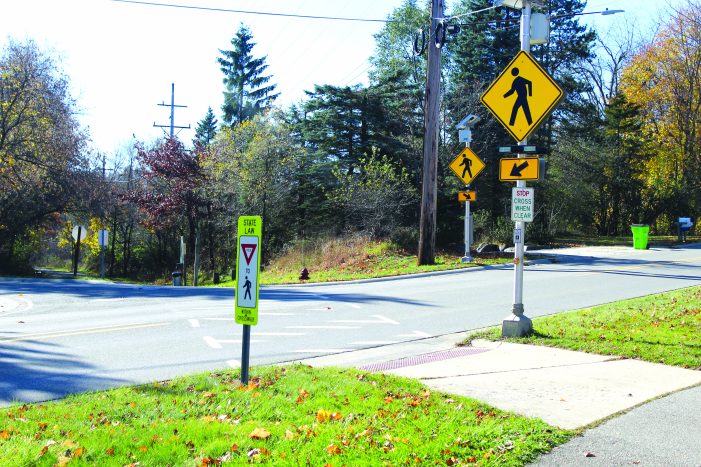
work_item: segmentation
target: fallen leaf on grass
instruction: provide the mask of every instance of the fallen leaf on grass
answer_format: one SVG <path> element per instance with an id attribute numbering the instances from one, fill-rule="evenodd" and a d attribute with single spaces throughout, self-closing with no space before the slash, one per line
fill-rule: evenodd
<path id="1" fill-rule="evenodd" d="M 253 430 L 253 431 L 249 436 L 249 438 L 254 439 L 266 439 L 270 437 L 271 435 L 272 434 L 265 429 L 263 428 L 257 428 Z"/>
<path id="2" fill-rule="evenodd" d="M 334 444 L 330 444 L 330 445 L 326 447 L 326 451 L 330 454 L 333 455 L 338 455 L 342 452 L 340 448 Z"/>
<path id="3" fill-rule="evenodd" d="M 54 465 L 60 467 L 65 467 L 71 460 L 71 458 L 66 456 L 60 456 L 58 459 L 56 464 Z"/>
<path id="4" fill-rule="evenodd" d="M 107 448 L 105 451 L 106 455 L 111 456 L 113 456 L 115 452 L 114 448 Z"/>
<path id="5" fill-rule="evenodd" d="M 73 448 L 77 446 L 77 443 L 76 443 L 69 439 L 66 439 L 62 444 L 63 447 L 69 448 Z"/>
<path id="6" fill-rule="evenodd" d="M 321 423 L 325 423 L 331 421 L 338 421 L 342 419 L 342 415 L 338 412 L 333 412 L 321 409 L 317 413 L 316 418 L 317 422 Z"/>
<path id="7" fill-rule="evenodd" d="M 83 447 L 80 447 L 76 448 L 73 454 L 75 455 L 73 456 L 79 458 L 81 457 L 86 453 L 86 449 Z"/>
<path id="8" fill-rule="evenodd" d="M 11 433 L 5 430 L 1 431 L 0 432 L 0 439 L 5 439 L 5 440 L 10 438 L 11 437 Z"/>

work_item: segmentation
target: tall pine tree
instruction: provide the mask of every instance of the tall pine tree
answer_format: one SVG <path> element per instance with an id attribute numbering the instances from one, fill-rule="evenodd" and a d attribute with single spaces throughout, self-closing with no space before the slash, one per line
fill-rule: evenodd
<path id="1" fill-rule="evenodd" d="M 217 133 L 217 126 L 218 122 L 211 107 L 208 107 L 207 113 L 198 124 L 196 130 L 194 142 L 204 146 L 209 146 L 213 141 Z"/>
<path id="2" fill-rule="evenodd" d="M 269 83 L 271 76 L 263 74 L 268 67 L 265 56 L 256 59 L 252 54 L 252 50 L 255 45 L 251 31 L 242 23 L 231 42 L 232 50 L 220 50 L 221 56 L 217 59 L 224 76 L 223 82 L 225 86 L 224 97 L 224 103 L 222 107 L 224 123 L 231 125 L 239 124 L 251 118 L 271 105 L 274 100 L 278 97 L 280 93 L 275 93 L 276 85 Z"/>

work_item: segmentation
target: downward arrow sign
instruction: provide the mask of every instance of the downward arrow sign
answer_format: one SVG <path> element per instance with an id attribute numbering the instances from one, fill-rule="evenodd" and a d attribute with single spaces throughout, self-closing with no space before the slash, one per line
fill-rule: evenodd
<path id="1" fill-rule="evenodd" d="M 524 161 L 524 162 L 518 165 L 515 163 L 511 170 L 510 175 L 510 176 L 514 177 L 518 177 L 522 176 L 521 172 L 529 166 L 528 161 Z"/>

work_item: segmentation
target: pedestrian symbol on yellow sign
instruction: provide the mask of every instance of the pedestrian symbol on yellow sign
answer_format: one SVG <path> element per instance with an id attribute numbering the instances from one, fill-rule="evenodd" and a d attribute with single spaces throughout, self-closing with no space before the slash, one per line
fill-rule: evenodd
<path id="1" fill-rule="evenodd" d="M 465 179 L 466 177 L 465 178 L 466 172 L 471 180 L 472 178 L 472 173 L 470 169 L 470 168 L 472 164 L 473 163 L 471 159 L 469 159 L 466 153 L 462 153 L 462 160 L 459 165 L 460 166 L 464 166 L 464 168 L 462 172 L 462 176 L 461 178 Z"/>
<path id="2" fill-rule="evenodd" d="M 485 167 L 485 163 L 469 148 L 465 147 L 452 161 L 449 165 L 449 167 L 452 171 L 465 185 L 469 185 Z"/>
<path id="3" fill-rule="evenodd" d="M 518 142 L 526 140 L 545 120 L 564 96 L 564 92 L 553 79 L 527 51 L 520 51 L 483 94 L 480 99 L 485 106 L 514 138 Z"/>
<path id="4" fill-rule="evenodd" d="M 513 106 L 509 123 L 510 126 L 514 126 L 519 108 L 522 109 L 528 125 L 532 125 L 532 120 L 528 101 L 528 97 L 532 97 L 532 82 L 519 75 L 519 69 L 515 67 L 511 70 L 511 74 L 515 77 L 510 90 L 503 97 L 507 98 L 516 93 L 517 96 Z"/>

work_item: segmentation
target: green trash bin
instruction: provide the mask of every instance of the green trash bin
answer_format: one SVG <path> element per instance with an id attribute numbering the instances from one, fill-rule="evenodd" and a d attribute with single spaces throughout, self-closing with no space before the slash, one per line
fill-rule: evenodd
<path id="1" fill-rule="evenodd" d="M 633 241 L 634 249 L 648 249 L 648 243 L 649 225 L 645 224 L 632 224 L 631 228 L 633 236 Z"/>

